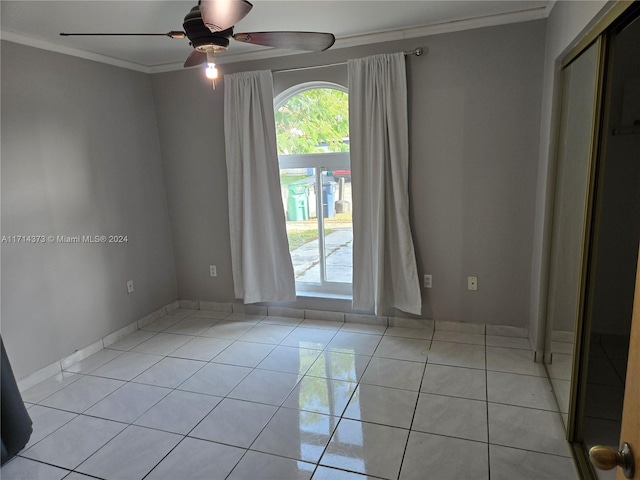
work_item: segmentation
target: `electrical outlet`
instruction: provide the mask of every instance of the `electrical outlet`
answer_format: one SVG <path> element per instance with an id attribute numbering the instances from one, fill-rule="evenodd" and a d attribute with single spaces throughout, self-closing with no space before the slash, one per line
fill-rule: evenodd
<path id="1" fill-rule="evenodd" d="M 473 291 L 477 291 L 478 287 L 478 278 L 474 276 L 469 276 L 468 279 L 468 290 Z"/>
<path id="2" fill-rule="evenodd" d="M 423 278 L 423 284 L 424 288 L 432 288 L 432 275 L 430 274 L 425 274 Z"/>
<path id="3" fill-rule="evenodd" d="M 127 292 L 129 294 L 130 294 L 134 292 L 134 289 L 133 280 L 129 280 L 126 282 Z"/>
<path id="4" fill-rule="evenodd" d="M 215 265 L 210 265 L 210 276 L 213 277 L 217 277 L 217 269 Z"/>

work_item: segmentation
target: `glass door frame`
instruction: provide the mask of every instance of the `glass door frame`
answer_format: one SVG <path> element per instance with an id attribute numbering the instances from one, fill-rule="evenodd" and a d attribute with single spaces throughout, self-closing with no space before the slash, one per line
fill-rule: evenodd
<path id="1" fill-rule="evenodd" d="M 316 198 L 316 214 L 318 225 L 319 262 L 320 270 L 320 284 L 301 282 L 296 281 L 296 293 L 311 293 L 315 294 L 324 293 L 331 295 L 339 295 L 352 296 L 352 283 L 331 282 L 327 280 L 326 271 L 326 259 L 323 193 L 322 193 L 324 172 L 336 170 L 350 169 L 350 152 L 331 152 L 329 153 L 278 155 L 280 169 L 313 168 L 315 172 Z"/>

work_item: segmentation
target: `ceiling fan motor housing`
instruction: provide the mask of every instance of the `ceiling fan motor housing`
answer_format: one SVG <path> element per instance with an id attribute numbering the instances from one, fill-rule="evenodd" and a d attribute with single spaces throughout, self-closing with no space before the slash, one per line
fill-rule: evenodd
<path id="1" fill-rule="evenodd" d="M 189 40 L 194 49 L 204 52 L 212 49 L 216 51 L 226 50 L 229 45 L 229 39 L 233 34 L 233 28 L 218 32 L 212 33 L 207 26 L 204 25 L 199 6 L 194 6 L 184 19 L 183 27 Z"/>

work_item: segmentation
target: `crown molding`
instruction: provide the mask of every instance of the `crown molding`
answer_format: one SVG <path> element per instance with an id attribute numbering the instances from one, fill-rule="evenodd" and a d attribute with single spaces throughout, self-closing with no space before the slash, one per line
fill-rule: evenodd
<path id="1" fill-rule="evenodd" d="M 362 35 L 338 39 L 332 49 L 339 48 L 344 48 L 363 45 L 367 44 L 432 36 L 433 35 L 449 33 L 508 24 L 517 23 L 547 18 L 547 13 L 544 6 L 516 12 L 492 15 L 452 21 L 399 30 Z"/>
<path id="2" fill-rule="evenodd" d="M 157 65 L 149 67 L 149 73 L 153 74 L 158 73 L 162 73 L 181 70 L 185 69 L 183 62 L 178 62 L 172 63 L 167 64 Z M 222 59 L 218 54 L 215 58 L 217 66 L 223 64 Z M 188 68 L 200 68 L 200 66 L 195 66 L 193 67 L 185 67 Z"/>
<path id="3" fill-rule="evenodd" d="M 540 7 L 509 13 L 499 14 L 409 28 L 348 37 L 338 38 L 331 50 L 378 43 L 424 37 L 428 36 L 529 21 L 547 18 L 556 2 L 552 1 L 544 7 Z M 149 74 L 169 72 L 183 69 L 183 63 L 179 62 L 160 65 L 148 66 L 120 60 L 106 56 L 60 45 L 40 39 L 2 30 L 1 39 L 50 51 L 74 56 L 140 72 Z M 295 51 L 271 48 L 235 54 L 227 52 L 216 57 L 218 65 L 271 58 L 292 55 Z"/>
<path id="4" fill-rule="evenodd" d="M 77 57 L 144 73 L 151 73 L 150 68 L 146 66 L 82 50 L 57 44 L 44 40 L 5 30 L 0 30 L 0 39 L 36 48 Z"/>
<path id="5" fill-rule="evenodd" d="M 545 7 L 545 17 L 548 17 L 553 9 L 558 0 L 549 0 Z"/>

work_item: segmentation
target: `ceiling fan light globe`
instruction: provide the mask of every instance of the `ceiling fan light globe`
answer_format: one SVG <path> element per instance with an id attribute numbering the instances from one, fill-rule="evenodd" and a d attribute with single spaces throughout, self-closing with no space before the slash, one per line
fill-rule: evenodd
<path id="1" fill-rule="evenodd" d="M 216 79 L 218 76 L 218 71 L 214 63 L 208 63 L 208 65 L 206 69 L 205 70 L 205 74 L 208 79 Z"/>

